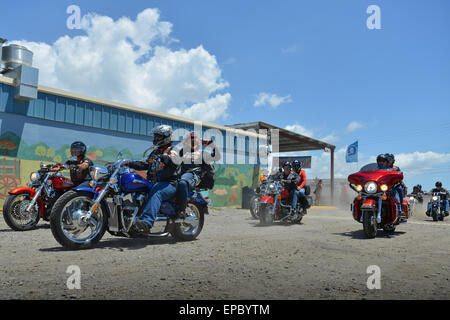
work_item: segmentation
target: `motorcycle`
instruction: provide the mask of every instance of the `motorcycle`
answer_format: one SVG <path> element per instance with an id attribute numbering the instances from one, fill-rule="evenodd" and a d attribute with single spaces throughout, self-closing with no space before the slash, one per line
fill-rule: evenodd
<path id="1" fill-rule="evenodd" d="M 4 220 L 10 228 L 16 231 L 27 231 L 35 228 L 41 218 L 46 221 L 50 221 L 50 215 L 52 207 L 59 197 L 74 186 L 72 181 L 64 177 L 58 172 L 49 171 L 54 167 L 60 167 L 64 164 L 48 165 L 41 163 L 38 171 L 31 173 L 30 178 L 30 183 L 25 187 L 21 187 L 11 190 L 8 197 L 5 202 L 3 208 L 3 212 Z"/>
<path id="2" fill-rule="evenodd" d="M 143 210 L 148 199 L 149 191 L 153 188 L 153 183 L 143 178 L 130 168 L 126 166 L 125 160 L 120 159 L 107 168 L 101 167 L 91 167 L 91 174 L 92 180 L 90 188 L 75 188 L 63 195 L 55 204 L 52 210 L 50 222 L 52 233 L 56 240 L 64 247 L 70 249 L 81 249 L 90 248 L 96 245 L 107 230 L 111 235 L 132 238 L 136 237 L 132 228 L 136 218 Z M 197 238 L 203 228 L 204 216 L 208 209 L 208 204 L 199 192 L 196 190 L 190 194 L 186 210 L 188 218 L 178 218 L 177 214 L 175 198 L 163 202 L 155 222 L 148 237 L 165 237 L 172 235 L 176 240 L 185 241 L 191 241 Z"/>
<path id="3" fill-rule="evenodd" d="M 267 189 L 267 194 L 261 198 L 259 205 L 259 217 L 261 225 L 269 225 L 276 221 L 282 221 L 294 223 L 300 223 L 304 215 L 307 213 L 305 208 L 302 209 L 299 200 L 294 212 L 291 212 L 291 204 L 289 191 L 283 187 L 282 183 L 290 183 L 290 181 L 281 179 L 282 180 L 276 180 L 269 183 Z"/>
<path id="4" fill-rule="evenodd" d="M 362 168 L 360 172 L 349 175 L 348 179 L 350 187 L 358 193 L 351 206 L 353 218 L 358 222 L 363 224 L 363 228 L 367 238 L 371 239 L 376 237 L 378 229 L 383 229 L 385 233 L 392 234 L 400 223 L 407 222 L 409 215 L 408 204 L 405 198 L 401 205 L 391 191 L 401 184 L 403 177 L 403 173 L 399 172 L 378 169 L 378 164 L 371 164 Z"/>
<path id="5" fill-rule="evenodd" d="M 407 195 L 409 207 L 410 209 L 410 217 L 414 213 L 418 204 L 422 204 L 423 202 L 423 194 L 421 193 L 418 194 L 414 193 L 413 194 Z"/>
<path id="6" fill-rule="evenodd" d="M 444 205 L 444 201 L 441 197 L 441 193 L 439 192 L 433 192 L 429 203 L 430 210 L 427 210 L 426 214 L 427 216 L 431 216 L 433 219 L 433 221 L 443 221 L 445 216 Z"/>

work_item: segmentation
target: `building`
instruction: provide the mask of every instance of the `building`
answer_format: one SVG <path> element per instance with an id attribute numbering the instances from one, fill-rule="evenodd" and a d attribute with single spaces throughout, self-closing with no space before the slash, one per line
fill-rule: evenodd
<path id="1" fill-rule="evenodd" d="M 11 45 L 2 49 L 4 69 L 0 69 L 0 206 L 7 197 L 10 189 L 28 184 L 30 174 L 38 169 L 41 162 L 53 163 L 64 162 L 70 155 L 70 144 L 74 141 L 84 141 L 88 147 L 88 156 L 96 166 L 115 161 L 120 150 L 125 158 L 142 159 L 142 152 L 152 144 L 152 129 L 161 124 L 171 125 L 175 132 L 175 139 L 181 140 L 189 131 L 203 132 L 203 139 L 213 138 L 222 151 L 222 159 L 215 164 L 216 179 L 215 188 L 208 193 L 213 206 L 233 206 L 240 207 L 242 203 L 242 189 L 246 187 L 255 188 L 259 181 L 260 158 L 259 150 L 267 149 L 268 138 L 252 128 L 236 128 L 196 121 L 123 104 L 38 85 L 38 70 L 32 67 L 32 52 L 23 47 Z M 298 140 L 298 135 L 294 134 L 297 140 L 293 141 L 283 139 L 281 144 L 296 142 L 296 150 L 302 146 L 300 142 L 308 140 Z"/>

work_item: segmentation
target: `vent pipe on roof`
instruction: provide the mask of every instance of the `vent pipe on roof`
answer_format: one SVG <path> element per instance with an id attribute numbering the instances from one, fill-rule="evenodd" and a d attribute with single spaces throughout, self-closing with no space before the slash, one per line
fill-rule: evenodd
<path id="1" fill-rule="evenodd" d="M 10 45 L 1 47 L 1 62 L 3 63 L 4 67 L 0 73 L 7 77 L 14 79 L 15 93 L 14 98 L 23 101 L 28 101 L 37 99 L 38 85 L 38 79 L 39 69 L 32 67 L 33 52 L 25 47 L 14 44 Z M 7 41 L 0 38 L 0 41 L 2 45 Z"/>

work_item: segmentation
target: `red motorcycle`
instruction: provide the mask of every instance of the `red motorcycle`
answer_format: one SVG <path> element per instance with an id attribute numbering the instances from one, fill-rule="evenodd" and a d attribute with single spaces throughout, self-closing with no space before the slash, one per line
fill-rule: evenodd
<path id="1" fill-rule="evenodd" d="M 352 174 L 347 178 L 350 183 L 350 187 L 358 193 L 358 194 L 351 206 L 352 213 L 355 220 L 363 224 L 364 231 L 367 237 L 371 239 L 376 237 L 378 229 L 383 229 L 385 233 L 392 234 L 398 224 L 402 222 L 406 222 L 409 216 L 409 208 L 406 199 L 401 206 L 396 197 L 392 195 L 392 190 L 402 184 L 403 177 L 403 173 L 389 170 L 380 170 L 377 164 L 371 164 L 362 168 L 360 172 Z"/>
<path id="2" fill-rule="evenodd" d="M 60 167 L 64 164 L 46 165 L 41 163 L 39 170 L 30 174 L 30 183 L 25 187 L 21 187 L 11 190 L 8 197 L 5 202 L 3 208 L 3 212 L 4 220 L 10 228 L 16 231 L 26 231 L 35 228 L 41 217 L 46 221 L 50 221 L 50 214 L 53 205 L 60 196 L 65 192 L 73 188 L 73 182 L 63 176 L 58 172 L 51 172 L 51 169 L 56 166 Z"/>
<path id="3" fill-rule="evenodd" d="M 267 183 L 266 194 L 262 196 L 258 204 L 259 210 L 258 210 L 260 222 L 263 225 L 269 225 L 276 221 L 284 221 L 294 223 L 300 223 L 303 217 L 306 213 L 306 209 L 301 209 L 300 202 L 298 200 L 296 211 L 294 214 L 291 210 L 290 192 L 283 187 L 282 183 L 290 183 L 290 180 L 276 180 Z"/>

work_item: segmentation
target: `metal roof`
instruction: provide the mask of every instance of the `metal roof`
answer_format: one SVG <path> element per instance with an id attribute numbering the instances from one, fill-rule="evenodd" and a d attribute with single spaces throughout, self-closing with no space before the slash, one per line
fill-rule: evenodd
<path id="1" fill-rule="evenodd" d="M 307 151 L 310 150 L 335 150 L 335 146 L 322 141 L 305 136 L 286 129 L 282 128 L 260 121 L 258 122 L 254 122 L 238 124 L 230 125 L 228 126 L 237 129 L 248 130 L 252 129 L 255 130 L 264 129 L 268 130 L 273 129 L 279 129 L 279 152 Z"/>

